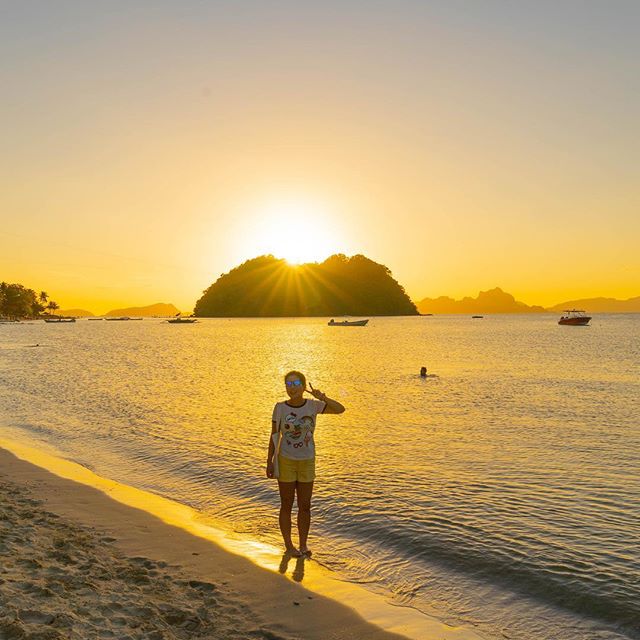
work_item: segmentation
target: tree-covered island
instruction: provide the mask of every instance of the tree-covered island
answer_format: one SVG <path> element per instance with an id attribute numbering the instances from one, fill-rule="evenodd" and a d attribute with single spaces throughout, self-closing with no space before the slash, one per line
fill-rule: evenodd
<path id="1" fill-rule="evenodd" d="M 329 257 L 324 262 L 292 265 L 271 255 L 261 256 L 247 261 L 219 277 L 217 281 L 207 288 L 194 307 L 195 315 L 201 317 L 280 317 L 313 316 L 418 315 L 417 309 L 402 287 L 393 277 L 388 268 L 361 255 L 348 256 L 337 254 Z"/>
<path id="2" fill-rule="evenodd" d="M 20 284 L 11 284 L 4 282 L 0 282 L 0 318 L 6 318 L 10 320 L 17 320 L 23 318 L 36 318 L 47 311 L 51 314 L 57 310 L 60 306 L 54 301 L 49 299 L 48 294 L 44 291 L 37 293 L 34 290 L 27 288 Z"/>

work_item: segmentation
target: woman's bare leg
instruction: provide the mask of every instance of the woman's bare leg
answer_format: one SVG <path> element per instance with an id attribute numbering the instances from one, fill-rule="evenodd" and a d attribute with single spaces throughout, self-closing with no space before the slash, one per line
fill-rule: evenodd
<path id="1" fill-rule="evenodd" d="M 294 501 L 296 482 L 282 482 L 278 481 L 281 502 L 279 516 L 279 524 L 286 550 L 294 554 L 298 552 L 292 543 L 291 534 L 291 513 Z"/>
<path id="2" fill-rule="evenodd" d="M 311 512 L 311 500 L 313 489 L 313 482 L 296 482 L 297 504 L 298 509 L 297 522 L 299 535 L 300 549 L 301 552 L 310 555 L 310 551 L 307 546 L 307 540 L 310 528 Z"/>

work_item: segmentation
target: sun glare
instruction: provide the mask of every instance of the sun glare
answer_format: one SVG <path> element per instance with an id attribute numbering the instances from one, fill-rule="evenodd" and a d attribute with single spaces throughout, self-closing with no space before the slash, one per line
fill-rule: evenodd
<path id="1" fill-rule="evenodd" d="M 285 259 L 289 264 L 296 265 L 308 262 L 320 262 L 332 254 L 340 251 L 341 240 L 336 237 L 336 226 L 334 217 L 328 208 L 307 201 L 290 199 L 273 202 L 256 210 L 251 233 L 247 239 L 254 248 L 249 251 L 254 254 L 272 254 L 277 257 Z"/>

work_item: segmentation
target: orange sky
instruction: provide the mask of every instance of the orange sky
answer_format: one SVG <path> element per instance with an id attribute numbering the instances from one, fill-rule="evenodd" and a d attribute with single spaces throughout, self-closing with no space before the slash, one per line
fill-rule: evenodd
<path id="1" fill-rule="evenodd" d="M 460 297 L 499 285 L 528 304 L 550 305 L 567 299 L 602 295 L 624 298 L 640 295 L 640 258 L 638 91 L 640 48 L 634 31 L 640 16 L 637 4 L 621 2 L 614 12 L 606 3 L 568 1 L 562 5 L 508 6 L 501 2 L 291 3 L 127 3 L 121 12 L 72 1 L 36 8 L 15 3 L 0 26 L 0 139 L 0 279 L 45 290 L 64 307 L 82 307 L 98 313 L 116 307 L 169 301 L 188 311 L 208 284 L 243 260 L 267 251 L 294 260 L 318 260 L 333 252 L 361 253 L 388 266 L 414 300 L 441 295 Z"/>

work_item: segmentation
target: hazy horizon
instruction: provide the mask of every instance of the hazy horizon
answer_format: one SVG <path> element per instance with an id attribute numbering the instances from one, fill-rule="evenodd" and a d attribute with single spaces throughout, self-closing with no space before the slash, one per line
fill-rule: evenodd
<path id="1" fill-rule="evenodd" d="M 511 4 L 499 2 L 305 2 L 176 3 L 142 1 L 101 5 L 65 0 L 49 5 L 30 2 L 5 2 L 0 41 L 1 119 L 0 278 L 48 292 L 64 308 L 109 309 L 165 300 L 187 310 L 220 274 L 257 255 L 269 253 L 295 261 L 319 261 L 333 253 L 361 254 L 388 266 L 413 300 L 446 295 L 456 299 L 498 286 L 524 303 L 551 306 L 565 300 L 603 296 L 625 299 L 639 295 L 640 263 L 636 249 L 640 228 L 638 213 L 640 6 L 630 1 Z"/>
<path id="2" fill-rule="evenodd" d="M 96 315 L 100 315 L 107 312 L 132 308 L 145 308 L 161 304 L 174 304 L 173 301 L 164 299 L 146 303 L 134 302 L 112 306 L 107 308 L 103 306 L 92 308 L 73 306 L 61 306 L 61 310 L 78 310 L 89 311 Z M 476 299 L 480 294 L 497 289 L 501 289 L 505 294 L 512 294 L 498 285 L 487 290 L 483 291 L 471 292 L 458 298 L 444 294 L 432 296 L 425 296 L 419 299 L 411 298 L 414 303 L 419 304 L 422 300 L 427 299 L 435 300 L 442 297 L 450 298 L 455 301 L 461 301 L 466 298 Z M 529 306 L 541 306 L 548 310 L 562 303 L 585 299 L 576 297 L 558 300 L 552 304 L 546 305 L 542 305 L 534 301 L 532 302 L 521 300 L 516 297 L 516 302 L 523 302 Z M 193 311 L 193 304 L 186 307 L 177 306 L 183 313 Z M 605 295 L 601 296 L 590 296 L 590 298 L 612 299 L 621 300 L 610 296 Z M 640 295 L 622 299 L 622 301 L 626 301 L 630 299 L 640 297 Z"/>

